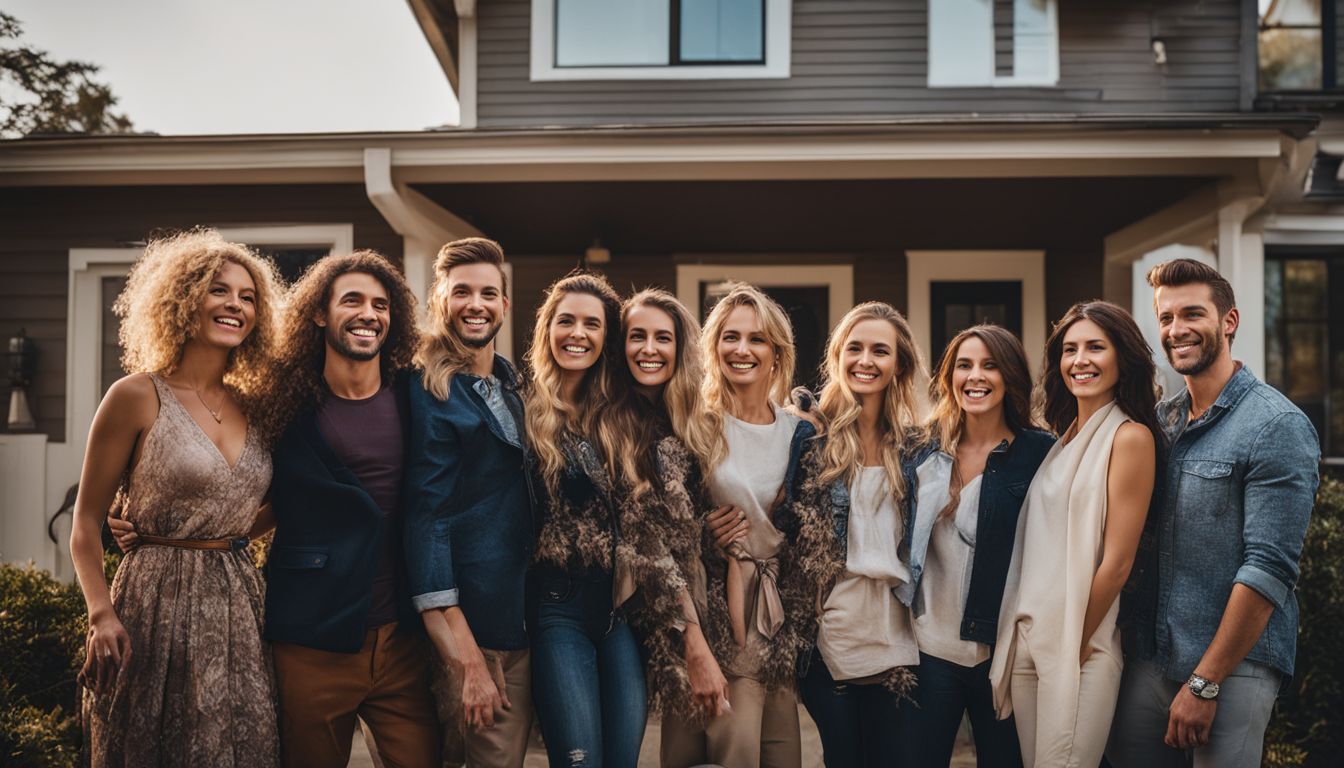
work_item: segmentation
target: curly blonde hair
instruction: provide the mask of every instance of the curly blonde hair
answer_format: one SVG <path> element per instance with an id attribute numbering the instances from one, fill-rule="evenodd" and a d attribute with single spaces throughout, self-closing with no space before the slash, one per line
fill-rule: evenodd
<path id="1" fill-rule="evenodd" d="M 132 268 L 125 288 L 113 305 L 113 312 L 122 320 L 118 338 L 123 349 L 122 364 L 127 373 L 171 374 L 179 364 L 184 346 L 197 333 L 197 314 L 214 278 L 228 261 L 247 269 L 255 288 L 255 326 L 242 343 L 229 352 L 223 383 L 241 398 L 243 407 L 251 413 L 276 348 L 275 320 L 281 299 L 280 282 L 272 263 L 244 245 L 228 242 L 216 230 L 200 228 L 153 240 Z"/>
<path id="2" fill-rule="evenodd" d="M 787 401 L 796 366 L 796 354 L 792 324 L 784 308 L 759 289 L 743 282 L 730 282 L 728 292 L 714 307 L 707 319 L 700 338 L 701 354 L 705 370 L 701 390 L 707 420 L 716 436 L 705 462 L 706 470 L 713 470 L 728 454 L 728 444 L 723 428 L 723 413 L 735 413 L 737 406 L 733 392 L 723 372 L 718 353 L 718 343 L 731 312 L 738 307 L 747 306 L 755 311 L 767 341 L 774 347 L 777 362 L 772 372 L 768 397 L 773 404 L 782 405 Z"/>
<path id="3" fill-rule="evenodd" d="M 861 322 L 868 320 L 885 320 L 895 331 L 895 374 L 882 396 L 882 405 L 879 418 L 881 463 L 885 471 L 888 491 L 899 509 L 906 490 L 901 469 L 902 454 L 907 442 L 912 441 L 917 418 L 916 378 L 924 365 L 908 324 L 898 310 L 883 302 L 867 302 L 853 307 L 841 320 L 829 337 L 824 363 L 825 380 L 819 400 L 820 411 L 828 426 L 822 453 L 821 481 L 826 485 L 840 479 L 848 484 L 853 481 L 864 459 L 859 434 L 859 419 L 863 407 L 849 387 L 842 362 L 842 353 L 850 333 Z"/>
<path id="4" fill-rule="evenodd" d="M 551 285 L 537 314 L 531 342 L 526 357 L 531 376 L 531 385 L 527 392 L 525 414 L 527 440 L 537 457 L 543 479 L 552 495 L 557 491 L 559 477 L 565 465 L 564 441 L 571 436 L 588 438 L 595 435 L 596 414 L 610 402 L 616 361 L 623 364 L 623 345 L 621 341 L 621 302 L 619 296 L 604 277 L 595 273 L 577 272 L 562 278 Z M 577 407 L 566 402 L 561 395 L 562 371 L 554 359 L 551 347 L 551 323 L 564 296 L 573 293 L 595 296 L 603 304 L 604 326 L 604 344 L 599 358 L 585 374 Z"/>

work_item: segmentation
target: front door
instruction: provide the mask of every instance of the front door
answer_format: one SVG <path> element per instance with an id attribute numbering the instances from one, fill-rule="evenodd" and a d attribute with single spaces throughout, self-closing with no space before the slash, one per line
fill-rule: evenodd
<path id="1" fill-rule="evenodd" d="M 1004 327 L 1022 339 L 1022 282 L 1013 280 L 998 281 L 933 281 L 930 285 L 931 360 L 929 365 L 936 366 L 947 345 L 957 333 L 976 324 L 991 323 Z"/>

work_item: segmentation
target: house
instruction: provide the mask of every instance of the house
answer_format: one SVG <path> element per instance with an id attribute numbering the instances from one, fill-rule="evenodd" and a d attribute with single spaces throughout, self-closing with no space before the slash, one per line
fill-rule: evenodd
<path id="1" fill-rule="evenodd" d="M 957 328 L 988 317 L 1019 332 L 1032 355 L 1042 348 L 1050 322 L 1076 301 L 1100 296 L 1132 308 L 1154 342 L 1156 331 L 1142 274 L 1151 263 L 1186 254 L 1214 263 L 1237 288 L 1244 321 L 1234 354 L 1293 398 L 1316 422 L 1329 463 L 1344 463 L 1344 127 L 1341 0 L 697 0 L 408 0 L 462 105 L 458 129 L 409 133 L 279 136 L 29 138 L 0 145 L 0 340 L 25 329 L 40 353 L 28 394 L 37 416 L 36 432 L 0 435 L 0 558 L 28 558 L 69 577 L 64 544 L 49 540 L 46 527 L 77 475 L 89 423 L 102 393 L 119 375 L 111 304 L 141 243 L 156 229 L 207 224 L 272 253 L 292 274 L 320 254 L 372 247 L 397 260 L 422 297 L 437 247 L 450 238 L 480 233 L 503 242 L 511 260 L 514 313 L 500 346 L 517 358 L 544 285 L 581 263 L 603 270 L 619 288 L 665 285 L 702 312 L 728 277 L 757 282 L 791 308 L 803 366 L 816 366 L 827 329 L 856 301 L 886 300 L 906 312 L 926 356 L 934 357 Z"/>

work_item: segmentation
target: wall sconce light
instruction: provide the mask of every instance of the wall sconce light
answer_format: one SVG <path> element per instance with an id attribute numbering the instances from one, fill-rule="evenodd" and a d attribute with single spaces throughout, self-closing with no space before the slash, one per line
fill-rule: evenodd
<path id="1" fill-rule="evenodd" d="M 584 260 L 586 264 L 608 264 L 611 260 L 611 254 L 609 250 L 601 244 L 600 239 L 595 239 L 590 247 L 588 247 L 585 253 Z"/>
<path id="2" fill-rule="evenodd" d="M 37 347 L 26 335 L 22 328 L 18 335 L 9 339 L 7 345 L 7 371 L 11 389 L 7 423 L 9 431 L 22 431 L 35 429 L 36 425 L 28 403 L 25 388 L 31 381 L 37 358 Z"/>
<path id="3" fill-rule="evenodd" d="M 1164 39 L 1159 37 L 1155 37 L 1150 41 L 1154 59 L 1154 65 L 1161 66 L 1167 64 L 1167 54 L 1166 45 Z"/>

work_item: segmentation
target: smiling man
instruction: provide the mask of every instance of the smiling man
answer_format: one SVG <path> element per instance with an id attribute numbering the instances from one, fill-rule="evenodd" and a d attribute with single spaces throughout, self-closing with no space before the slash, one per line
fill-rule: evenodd
<path id="1" fill-rule="evenodd" d="M 1107 757 L 1116 768 L 1157 768 L 1188 765 L 1191 757 L 1196 768 L 1233 768 L 1260 766 L 1264 732 L 1282 682 L 1292 675 L 1299 613 L 1294 591 L 1300 556 L 1318 482 L 1319 440 L 1308 418 L 1286 398 L 1232 358 L 1231 348 L 1240 320 L 1231 285 L 1212 268 L 1197 261 L 1180 259 L 1157 265 L 1146 277 L 1154 289 L 1161 344 L 1173 368 L 1185 378 L 1186 389 L 1158 405 L 1158 416 L 1169 443 L 1164 486 L 1149 515 L 1156 523 L 1155 551 L 1149 561 L 1135 565 L 1149 575 L 1132 596 L 1136 632 L 1126 647 L 1126 662 Z"/>
<path id="2" fill-rule="evenodd" d="M 284 323 L 284 341 L 270 406 L 277 423 L 290 425 L 274 448 L 271 498 L 277 527 L 268 562 L 265 637 L 272 642 L 277 682 L 282 759 L 286 766 L 344 766 L 348 761 L 357 716 L 369 726 L 384 764 L 391 766 L 439 766 L 441 737 L 430 689 L 430 654 L 417 616 L 411 606 L 401 549 L 402 490 L 408 411 L 409 366 L 418 342 L 414 299 L 397 270 L 379 254 L 366 251 L 317 261 L 293 287 Z"/>

